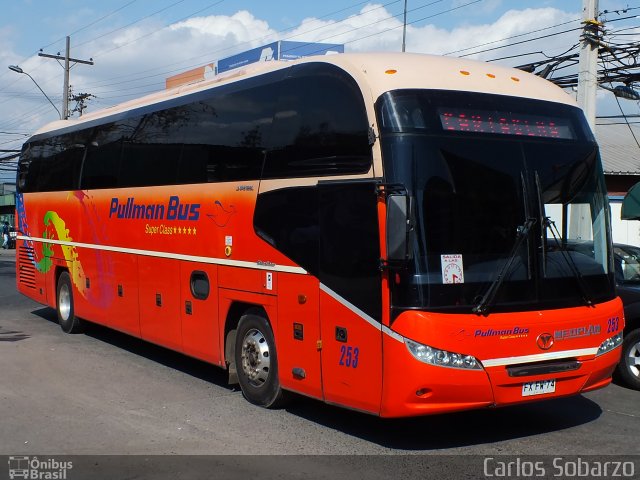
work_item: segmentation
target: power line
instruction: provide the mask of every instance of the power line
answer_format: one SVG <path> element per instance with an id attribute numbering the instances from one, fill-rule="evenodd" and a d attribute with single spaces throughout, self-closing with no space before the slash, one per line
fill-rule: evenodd
<path id="1" fill-rule="evenodd" d="M 582 27 L 575 28 L 558 32 L 529 39 L 511 43 L 510 44 L 498 46 L 487 49 L 477 51 L 460 56 L 460 58 L 468 57 L 469 56 L 496 50 L 526 43 L 533 41 L 539 40 L 576 31 L 582 30 Z"/>
<path id="2" fill-rule="evenodd" d="M 151 32 L 141 36 L 135 39 L 106 51 L 98 52 L 97 57 L 108 54 L 114 51 L 127 46 L 140 40 L 148 37 L 166 28 L 166 25 Z M 218 0 L 201 9 L 186 16 L 173 22 L 176 23 L 187 20 L 193 16 L 203 12 L 220 4 L 226 0 Z"/>
<path id="3" fill-rule="evenodd" d="M 73 36 L 80 32 L 85 30 L 88 28 L 97 24 L 134 3 L 135 3 L 139 0 L 132 0 L 124 5 L 116 9 L 88 24 L 68 34 L 68 36 Z M 45 46 L 41 47 L 41 51 L 42 50 L 51 46 L 59 42 L 64 40 L 66 36 L 58 39 Z"/>
<path id="4" fill-rule="evenodd" d="M 487 42 L 470 47 L 465 48 L 442 54 L 447 56 L 481 47 L 511 39 L 517 38 L 539 32 L 562 26 L 579 21 L 579 19 L 575 19 L 569 21 L 545 27 L 527 32 L 520 34 L 514 35 L 500 39 Z"/>
<path id="5" fill-rule="evenodd" d="M 93 42 L 99 39 L 124 29 L 142 21 L 146 19 L 156 15 L 173 7 L 179 4 L 184 2 L 186 0 L 179 0 L 153 13 L 145 16 L 135 21 L 115 29 L 100 35 L 77 45 L 79 47 Z"/>
<path id="6" fill-rule="evenodd" d="M 410 25 L 445 14 L 450 13 L 456 10 L 467 7 L 485 0 L 475 0 L 468 3 L 457 6 L 432 15 L 427 16 L 411 22 L 407 22 L 407 25 Z M 346 42 L 345 44 L 357 42 L 378 34 L 394 30 L 403 27 L 403 24 L 378 32 Z M 395 18 L 399 17 L 401 15 L 396 15 L 392 17 Z"/>

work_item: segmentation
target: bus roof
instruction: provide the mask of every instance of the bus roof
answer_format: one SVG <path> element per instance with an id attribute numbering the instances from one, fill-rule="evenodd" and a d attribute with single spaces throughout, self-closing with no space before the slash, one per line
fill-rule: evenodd
<path id="1" fill-rule="evenodd" d="M 161 91 L 84 115 L 78 119 L 54 121 L 42 127 L 34 135 L 75 126 L 102 118 L 108 117 L 140 107 L 147 106 L 248 78 L 290 67 L 301 63 L 320 62 L 334 64 L 351 74 L 360 85 L 364 92 L 370 91 L 374 100 L 387 91 L 402 89 L 430 89 L 455 90 L 497 94 L 543 100 L 572 105 L 576 105 L 572 97 L 563 90 L 545 79 L 516 69 L 474 60 L 422 54 L 384 52 L 380 53 L 353 53 L 306 57 L 293 61 L 275 61 L 256 63 L 218 75 L 214 78 Z"/>

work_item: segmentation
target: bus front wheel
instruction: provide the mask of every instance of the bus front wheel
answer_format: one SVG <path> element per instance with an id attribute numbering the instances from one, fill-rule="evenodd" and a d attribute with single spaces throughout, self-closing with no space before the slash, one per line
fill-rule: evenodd
<path id="1" fill-rule="evenodd" d="M 640 328 L 637 328 L 627 333 L 624 337 L 622 348 L 622 357 L 617 367 L 617 372 L 620 379 L 628 386 L 636 390 L 640 390 Z"/>
<path id="2" fill-rule="evenodd" d="M 81 321 L 75 316 L 73 294 L 71 281 L 68 272 L 62 272 L 58 279 L 57 287 L 56 306 L 58 321 L 62 330 L 66 333 L 79 333 L 82 329 Z"/>
<path id="3" fill-rule="evenodd" d="M 283 391 L 280 386 L 278 377 L 277 358 L 273 334 L 269 324 L 263 316 L 254 314 L 246 314 L 241 317 L 238 325 L 235 346 L 235 361 L 238 374 L 238 379 L 244 397 L 253 404 L 268 408 L 277 408 L 282 406 L 285 400 Z"/>

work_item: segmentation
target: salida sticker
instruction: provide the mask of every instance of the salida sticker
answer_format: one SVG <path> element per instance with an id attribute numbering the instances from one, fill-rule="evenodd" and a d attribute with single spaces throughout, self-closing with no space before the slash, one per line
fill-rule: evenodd
<path id="1" fill-rule="evenodd" d="M 462 254 L 453 254 L 451 255 L 441 255 L 442 280 L 444 284 L 451 284 L 464 283 L 463 263 Z"/>

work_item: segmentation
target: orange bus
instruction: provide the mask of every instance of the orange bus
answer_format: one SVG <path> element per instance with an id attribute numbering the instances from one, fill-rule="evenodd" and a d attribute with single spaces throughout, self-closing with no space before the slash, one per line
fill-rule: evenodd
<path id="1" fill-rule="evenodd" d="M 63 331 L 76 333 L 85 321 L 101 324 L 222 367 L 251 403 L 271 408 L 282 404 L 289 391 L 383 417 L 411 416 L 520 403 L 579 394 L 606 386 L 619 359 L 624 321 L 621 302 L 615 295 L 607 197 L 597 145 L 581 111 L 564 91 L 538 77 L 516 70 L 468 60 L 409 54 L 345 54 L 249 66 L 209 80 L 165 91 L 72 120 L 54 122 L 26 141 L 19 160 L 17 286 L 20 292 L 55 309 Z"/>

